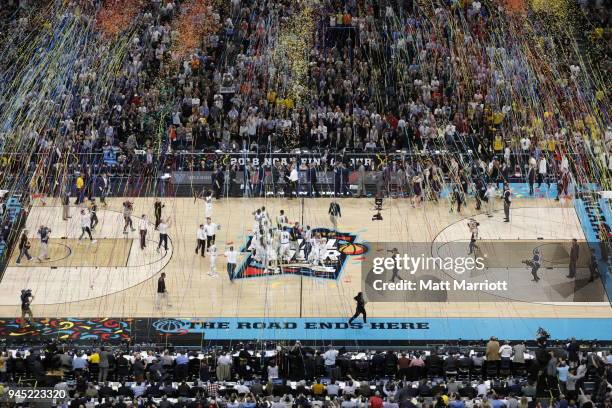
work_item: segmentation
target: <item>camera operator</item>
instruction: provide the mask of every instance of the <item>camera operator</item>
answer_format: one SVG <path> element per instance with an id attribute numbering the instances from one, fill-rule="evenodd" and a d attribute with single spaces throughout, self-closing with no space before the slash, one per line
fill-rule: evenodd
<path id="1" fill-rule="evenodd" d="M 32 294 L 31 289 L 25 289 L 21 291 L 20 299 L 21 301 L 21 327 L 26 327 L 26 315 L 27 317 L 27 325 L 30 325 L 32 323 L 33 315 L 30 305 L 34 298 Z"/>

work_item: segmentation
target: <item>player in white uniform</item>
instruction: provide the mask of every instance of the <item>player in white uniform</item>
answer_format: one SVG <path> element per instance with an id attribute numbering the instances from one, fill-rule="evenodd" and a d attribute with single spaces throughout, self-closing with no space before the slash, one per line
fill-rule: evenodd
<path id="1" fill-rule="evenodd" d="M 207 192 L 209 193 L 204 197 L 205 207 L 205 217 L 208 218 L 212 218 L 213 212 L 213 197 L 211 192 Z"/>
<path id="2" fill-rule="evenodd" d="M 254 234 L 249 245 L 248 249 L 252 254 L 255 261 L 260 262 L 261 262 L 261 256 L 260 252 L 261 248 L 260 239 L 258 232 Z"/>
<path id="3" fill-rule="evenodd" d="M 263 218 L 264 220 L 265 218 L 265 222 L 269 223 L 270 219 L 269 215 L 266 210 L 265 206 L 262 206 L 261 209 L 261 214 Z"/>
<path id="4" fill-rule="evenodd" d="M 210 218 L 207 218 L 206 223 L 204 227 L 206 234 L 206 243 L 207 247 L 211 247 L 210 246 L 215 244 L 216 234 L 221 228 L 222 227 L 218 224 L 212 222 Z"/>
<path id="5" fill-rule="evenodd" d="M 268 259 L 267 246 L 265 242 L 265 238 L 262 236 L 256 243 L 256 258 L 260 264 L 264 265 L 264 269 L 267 269 Z"/>
<path id="6" fill-rule="evenodd" d="M 254 233 L 257 231 L 259 231 L 262 225 L 262 222 L 263 216 L 260 209 L 257 209 L 254 213 L 253 211 L 254 220 L 254 224 L 253 229 Z"/>
<path id="7" fill-rule="evenodd" d="M 317 235 L 312 237 L 310 241 L 311 245 L 311 249 L 308 258 L 308 262 L 313 265 L 314 265 L 318 264 L 319 260 L 320 244 L 319 235 L 317 234 Z"/>
<path id="8" fill-rule="evenodd" d="M 277 222 L 277 227 L 278 229 L 282 229 L 283 227 L 284 226 L 288 224 L 288 219 L 286 215 L 284 214 L 284 210 L 280 210 L 280 214 L 277 217 L 276 224 Z"/>
<path id="9" fill-rule="evenodd" d="M 91 231 L 91 213 L 86 209 L 82 209 L 81 212 L 81 226 L 82 232 L 79 238 L 80 241 L 86 233 L 89 236 L 91 243 L 97 242 L 93 239 Z"/>
<path id="10" fill-rule="evenodd" d="M 208 247 L 209 259 L 209 270 L 208 275 L 213 277 L 217 277 L 218 275 L 216 271 L 216 262 L 218 254 L 217 251 L 216 245 L 212 244 L 212 245 Z"/>
<path id="11" fill-rule="evenodd" d="M 290 234 L 288 230 L 282 230 L 280 233 L 280 245 L 279 258 L 281 262 L 285 261 L 289 261 L 290 257 Z"/>

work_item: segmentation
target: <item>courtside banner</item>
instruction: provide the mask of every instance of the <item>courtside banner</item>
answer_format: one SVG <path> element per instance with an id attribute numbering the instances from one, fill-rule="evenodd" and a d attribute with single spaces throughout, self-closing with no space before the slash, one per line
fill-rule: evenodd
<path id="1" fill-rule="evenodd" d="M 544 327 L 556 341 L 583 335 L 603 341 L 612 341 L 612 319 L 600 318 L 587 319 L 581 318 L 415 318 L 373 318 L 364 323 L 361 316 L 349 325 L 347 317 L 325 318 L 298 318 L 294 317 L 260 318 L 255 317 L 235 318 L 134 318 L 125 319 L 105 317 L 101 318 L 51 318 L 35 319 L 31 326 L 21 327 L 19 318 L 0 318 L 0 334 L 8 345 L 21 343 L 25 341 L 55 341 L 85 344 L 94 342 L 109 343 L 159 343 L 192 346 L 206 345 L 210 342 L 231 340 L 248 341 L 256 340 L 303 341 L 394 341 L 399 342 L 448 340 L 457 339 L 477 341 L 492 336 L 512 340 L 533 338 L 539 327 Z"/>
<path id="2" fill-rule="evenodd" d="M 506 339 L 526 339 L 533 338 L 539 327 L 545 327 L 554 339 L 568 339 L 579 333 L 588 333 L 589 338 L 596 338 L 602 340 L 612 340 L 612 333 L 609 329 L 612 319 L 574 319 L 470 318 L 377 318 L 369 319 L 364 323 L 361 317 L 349 324 L 347 318 L 248 318 L 204 319 L 161 319 L 151 322 L 151 329 L 158 334 L 164 334 L 179 342 L 182 336 L 194 337 L 201 336 L 206 340 L 254 340 L 252 339 L 326 341 L 330 340 L 385 341 L 436 340 L 454 339 L 479 340 L 493 335 Z"/>

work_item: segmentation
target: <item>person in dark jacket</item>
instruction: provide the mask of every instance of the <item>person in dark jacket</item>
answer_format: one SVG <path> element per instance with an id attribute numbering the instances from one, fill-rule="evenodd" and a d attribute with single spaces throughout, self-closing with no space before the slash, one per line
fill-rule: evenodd
<path id="1" fill-rule="evenodd" d="M 24 230 L 20 238 L 20 239 L 18 247 L 19 251 L 19 255 L 16 261 L 17 264 L 19 264 L 23 255 L 24 257 L 25 255 L 29 262 L 32 258 L 29 253 L 30 244 L 27 235 L 28 231 L 29 230 L 25 229 Z"/>
<path id="2" fill-rule="evenodd" d="M 129 398 L 133 398 L 134 397 L 134 393 L 132 389 L 124 383 L 123 382 L 119 388 L 118 388 L 117 393 L 120 397 L 121 396 Z"/>
<path id="3" fill-rule="evenodd" d="M 314 163 L 310 163 L 307 172 L 307 179 L 309 187 L 309 196 L 311 197 L 315 197 L 319 195 L 318 191 L 317 180 L 317 171 L 315 167 Z"/>
<path id="4" fill-rule="evenodd" d="M 212 176 L 212 188 L 214 195 L 217 200 L 220 199 L 220 195 L 221 195 L 225 179 L 225 177 L 221 167 L 218 167 L 214 172 Z"/>
<path id="5" fill-rule="evenodd" d="M 364 316 L 363 317 L 363 322 L 366 323 L 366 319 L 365 300 L 364 300 L 362 292 L 359 292 L 353 299 L 357 302 L 355 314 L 350 318 L 348 323 L 350 324 L 360 315 Z"/>
<path id="6" fill-rule="evenodd" d="M 154 206 L 155 226 L 155 230 L 157 230 L 162 218 L 162 210 L 164 206 L 159 199 L 156 199 Z"/>
<path id="7" fill-rule="evenodd" d="M 334 230 L 337 230 L 338 218 L 341 218 L 341 210 L 340 206 L 336 201 L 332 201 L 330 204 L 328 212 L 330 219 L 331 222 L 333 226 Z"/>

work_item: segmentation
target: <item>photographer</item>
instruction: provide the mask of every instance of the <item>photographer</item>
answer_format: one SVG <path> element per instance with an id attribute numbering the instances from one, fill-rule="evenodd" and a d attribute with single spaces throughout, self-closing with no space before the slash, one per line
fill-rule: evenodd
<path id="1" fill-rule="evenodd" d="M 21 291 L 20 299 L 21 301 L 21 328 L 31 324 L 32 323 L 33 315 L 30 305 L 34 298 L 32 294 L 31 289 L 25 289 Z M 26 319 L 28 324 L 26 325 Z M 27 315 L 27 319 L 26 318 Z"/>
<path id="2" fill-rule="evenodd" d="M 41 225 L 38 231 L 38 234 L 40 238 L 40 246 L 38 258 L 38 261 L 41 262 L 45 260 L 49 260 L 50 258 L 48 255 L 48 244 L 51 231 L 47 226 Z"/>
<path id="3" fill-rule="evenodd" d="M 26 229 L 25 228 L 20 238 L 19 244 L 18 247 L 19 251 L 19 255 L 16 261 L 16 264 L 20 264 L 21 258 L 24 256 L 29 260 L 33 259 L 32 258 L 29 253 L 30 243 L 27 236 L 28 230 Z"/>
<path id="4" fill-rule="evenodd" d="M 468 248 L 468 255 L 475 254 L 475 251 L 480 249 L 476 243 L 479 237 L 479 230 L 478 228 L 480 224 L 475 220 L 474 219 L 470 219 L 468 223 L 468 227 L 470 232 L 470 242 Z"/>
<path id="5" fill-rule="evenodd" d="M 533 256 L 531 261 L 527 263 L 532 269 L 531 268 L 531 273 L 533 277 L 532 281 L 537 282 L 540 280 L 540 279 L 537 273 L 541 265 L 541 257 L 540 252 L 538 248 L 533 249 Z"/>

